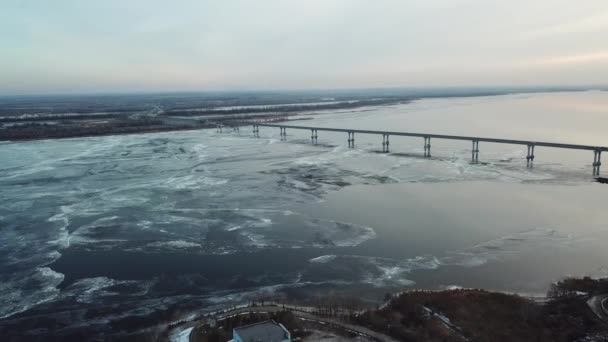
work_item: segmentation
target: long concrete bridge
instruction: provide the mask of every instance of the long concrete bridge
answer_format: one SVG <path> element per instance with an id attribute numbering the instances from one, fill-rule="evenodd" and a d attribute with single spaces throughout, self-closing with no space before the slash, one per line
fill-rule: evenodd
<path id="1" fill-rule="evenodd" d="M 472 162 L 478 162 L 479 158 L 479 142 L 503 144 L 522 145 L 527 146 L 527 153 L 526 158 L 528 166 L 532 166 L 535 156 L 535 147 L 539 146 L 543 147 L 591 151 L 593 152 L 592 173 L 594 177 L 599 177 L 600 173 L 601 159 L 602 152 L 608 151 L 608 147 L 602 146 L 583 145 L 548 142 L 494 138 L 477 137 L 422 133 L 387 131 L 315 127 L 278 124 L 252 123 L 238 125 L 252 126 L 254 136 L 259 137 L 259 127 L 268 127 L 279 128 L 280 132 L 281 140 L 286 140 L 287 133 L 287 129 L 304 130 L 309 130 L 311 133 L 311 143 L 318 144 L 318 131 L 347 133 L 347 139 L 348 147 L 354 148 L 355 144 L 355 134 L 382 135 L 382 152 L 388 153 L 390 144 L 389 140 L 390 136 L 397 136 L 418 137 L 424 139 L 424 157 L 431 157 L 431 139 L 457 140 L 472 141 L 472 146 L 471 152 L 472 158 Z M 221 131 L 221 125 L 217 127 Z M 236 125 L 234 129 L 239 130 Z"/>

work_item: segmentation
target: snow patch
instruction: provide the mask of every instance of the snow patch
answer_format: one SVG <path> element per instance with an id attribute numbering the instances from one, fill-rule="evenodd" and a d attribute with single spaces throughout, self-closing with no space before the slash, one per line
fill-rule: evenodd
<path id="1" fill-rule="evenodd" d="M 189 342 L 190 340 L 190 335 L 193 329 L 193 327 L 188 327 L 190 328 L 184 328 L 186 329 L 176 331 L 170 338 L 170 341 L 175 342 Z"/>
<path id="2" fill-rule="evenodd" d="M 310 259 L 309 262 L 316 263 L 326 263 L 332 261 L 336 258 L 336 255 L 325 255 Z"/>
<path id="3" fill-rule="evenodd" d="M 152 243 L 147 244 L 146 246 L 149 247 L 158 248 L 181 249 L 199 248 L 203 246 L 199 243 L 197 243 L 181 240 L 174 240 L 172 241 L 160 241 Z"/>

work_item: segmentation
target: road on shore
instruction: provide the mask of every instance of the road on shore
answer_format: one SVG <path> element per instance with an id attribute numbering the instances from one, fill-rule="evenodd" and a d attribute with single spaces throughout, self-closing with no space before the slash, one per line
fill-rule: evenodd
<path id="1" fill-rule="evenodd" d="M 396 339 L 381 333 L 369 329 L 365 327 L 346 323 L 335 319 L 322 317 L 316 315 L 312 313 L 301 310 L 295 309 L 289 306 L 280 306 L 253 306 L 234 309 L 214 316 L 208 317 L 184 324 L 178 328 L 181 331 L 190 328 L 195 328 L 201 325 L 207 324 L 211 318 L 220 321 L 238 315 L 254 313 L 271 313 L 283 311 L 290 311 L 296 317 L 302 320 L 316 322 L 324 325 L 328 325 L 345 331 L 366 337 L 382 342 L 398 342 Z M 174 336 L 180 332 L 170 334 Z"/>

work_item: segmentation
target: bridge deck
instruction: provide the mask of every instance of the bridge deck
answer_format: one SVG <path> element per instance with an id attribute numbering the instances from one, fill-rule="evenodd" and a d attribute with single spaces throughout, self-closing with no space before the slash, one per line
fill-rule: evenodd
<path id="1" fill-rule="evenodd" d="M 466 136 L 447 135 L 439 134 L 419 133 L 369 130 L 352 129 L 332 128 L 305 126 L 300 126 L 276 124 L 269 124 L 257 123 L 254 125 L 265 127 L 278 127 L 294 129 L 322 131 L 367 134 L 374 134 L 396 136 L 423 137 L 421 138 L 427 137 L 439 139 L 476 141 L 505 144 L 530 145 L 546 147 L 596 151 L 608 151 L 608 147 L 587 145 L 571 144 L 538 141 L 520 140 L 493 138 Z"/>

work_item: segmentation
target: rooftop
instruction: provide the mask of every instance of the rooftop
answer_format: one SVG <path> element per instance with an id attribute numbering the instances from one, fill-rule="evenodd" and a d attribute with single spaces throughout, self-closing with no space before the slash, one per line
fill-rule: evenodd
<path id="1" fill-rule="evenodd" d="M 244 342 L 278 342 L 289 338 L 288 331 L 283 326 L 272 320 L 270 320 L 236 328 L 234 330 Z"/>

